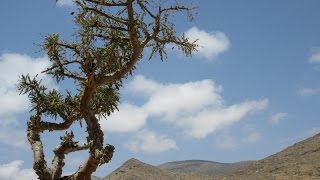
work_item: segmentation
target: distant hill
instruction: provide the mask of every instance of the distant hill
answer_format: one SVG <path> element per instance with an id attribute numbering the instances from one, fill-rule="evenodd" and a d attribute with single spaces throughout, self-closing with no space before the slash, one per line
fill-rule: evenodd
<path id="1" fill-rule="evenodd" d="M 126 162 L 120 167 L 116 170 L 104 178 L 102 179 L 105 180 L 186 180 L 190 179 L 195 180 L 208 180 L 212 179 L 211 177 L 202 175 L 192 174 L 175 173 L 162 170 L 158 167 L 147 164 L 135 159 L 131 159 Z"/>
<path id="2" fill-rule="evenodd" d="M 243 162 L 231 164 L 220 163 L 208 161 L 201 161 L 193 160 L 167 163 L 159 166 L 160 167 L 153 166 L 134 159 L 129 160 L 116 170 L 104 178 L 102 180 L 218 180 L 222 179 L 231 180 L 262 180 L 266 179 L 285 180 L 320 180 L 320 133 L 314 136 L 291 146 L 278 153 L 261 160 L 254 162 Z M 215 175 L 209 176 L 211 171 L 221 175 Z M 230 172 L 238 167 L 241 167 L 234 172 Z"/>
<path id="3" fill-rule="evenodd" d="M 103 179 L 96 176 L 92 176 L 91 179 L 92 180 L 101 180 Z"/>
<path id="4" fill-rule="evenodd" d="M 171 176 L 163 172 L 158 168 L 155 167 L 139 161 L 135 159 L 131 159 L 127 161 L 124 164 L 109 175 L 106 177 L 102 179 L 107 180 L 131 180 L 150 179 L 157 179 L 159 176 L 163 179 L 169 179 L 172 177 Z"/>
<path id="5" fill-rule="evenodd" d="M 235 170 L 253 163 L 255 161 L 246 161 L 235 163 L 222 163 L 210 161 L 198 160 L 187 160 L 185 161 L 168 162 L 157 167 L 161 168 L 160 169 L 174 172 L 183 173 L 194 173 L 208 175 L 219 175 L 229 173 L 235 171 Z"/>

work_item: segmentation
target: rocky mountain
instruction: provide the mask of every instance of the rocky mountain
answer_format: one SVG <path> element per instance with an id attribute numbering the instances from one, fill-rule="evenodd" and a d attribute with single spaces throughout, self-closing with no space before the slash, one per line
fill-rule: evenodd
<path id="1" fill-rule="evenodd" d="M 96 176 L 92 176 L 91 179 L 92 180 L 101 180 L 103 179 Z"/>
<path id="2" fill-rule="evenodd" d="M 315 179 L 320 180 L 320 134 L 319 134 L 295 144 L 287 148 L 280 152 L 266 158 L 258 161 L 244 168 L 242 168 L 231 174 L 218 177 L 215 179 L 234 179 L 241 180 L 272 179 L 290 180 L 295 179 L 305 179 L 310 180 Z"/>
<path id="3" fill-rule="evenodd" d="M 320 180 L 320 134 L 317 135 L 295 144 L 287 148 L 280 152 L 261 160 L 254 162 L 243 162 L 239 164 L 228 164 L 205 161 L 186 161 L 166 163 L 158 167 L 147 164 L 134 159 L 129 160 L 116 170 L 102 180 L 219 180 L 223 179 L 238 180 L 262 180 L 266 179 L 285 180 L 296 180 L 300 179 L 315 180 Z M 234 169 L 229 167 L 236 167 L 239 166 L 241 167 L 234 172 L 229 172 L 230 168 L 233 171 Z M 207 175 L 214 171 L 220 173 L 220 175 Z M 227 168 L 224 170 L 220 169 Z"/>
<path id="4" fill-rule="evenodd" d="M 158 167 L 163 170 L 172 171 L 170 172 L 187 173 L 192 173 L 208 175 L 220 175 L 228 173 L 233 172 L 237 169 L 247 166 L 255 161 L 246 161 L 235 163 L 222 163 L 210 161 L 198 160 L 188 160 L 186 161 L 179 161 L 166 163 L 159 166 Z"/>
<path id="5" fill-rule="evenodd" d="M 195 180 L 209 180 L 213 178 L 204 175 L 192 174 L 176 173 L 163 170 L 155 166 L 154 166 L 147 164 L 135 159 L 130 159 L 117 169 L 109 175 L 102 179 L 105 180 L 186 180 L 190 179 Z"/>

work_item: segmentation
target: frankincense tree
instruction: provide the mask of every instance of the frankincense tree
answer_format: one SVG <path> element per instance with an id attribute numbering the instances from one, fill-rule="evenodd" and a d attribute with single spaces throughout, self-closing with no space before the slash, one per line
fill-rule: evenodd
<path id="1" fill-rule="evenodd" d="M 27 75 L 21 75 L 18 87 L 21 94 L 27 94 L 31 103 L 31 116 L 27 124 L 27 137 L 33 151 L 34 163 L 33 167 L 40 180 L 74 179 L 79 180 L 90 180 L 92 173 L 96 171 L 97 167 L 110 161 L 114 151 L 114 146 L 104 143 L 104 135 L 99 123 L 99 117 L 103 116 L 107 119 L 110 114 L 117 109 L 117 104 L 119 100 L 119 89 L 122 85 L 122 80 L 132 74 L 138 61 L 146 55 L 150 59 L 158 54 L 161 60 L 166 58 L 166 49 L 170 43 L 188 56 L 195 50 L 196 44 L 183 35 L 177 35 L 172 20 L 176 13 L 186 13 L 187 18 L 192 19 L 192 7 L 182 5 L 176 0 L 169 1 L 161 0 L 76 0 L 75 5 L 79 8 L 74 14 L 74 22 L 78 25 L 72 42 L 60 39 L 59 34 L 46 35 L 42 46 L 51 62 L 50 66 L 42 72 L 52 76 L 59 84 L 66 79 L 72 80 L 77 90 L 73 92 L 67 90 L 63 92 L 46 87 L 38 78 Z M 50 165 L 46 162 L 43 145 L 41 138 L 42 133 L 52 131 L 66 131 L 65 135 L 60 137 L 61 143 L 53 150 L 54 156 Z M 70 153 L 84 150 L 90 151 L 88 157 L 72 175 L 62 176 L 66 155 Z M 87 134 L 86 143 L 82 144 L 74 140 L 74 133 L 68 130 L 73 123 L 84 120 Z M 149 54 L 143 52 L 146 48 L 150 49 Z"/>

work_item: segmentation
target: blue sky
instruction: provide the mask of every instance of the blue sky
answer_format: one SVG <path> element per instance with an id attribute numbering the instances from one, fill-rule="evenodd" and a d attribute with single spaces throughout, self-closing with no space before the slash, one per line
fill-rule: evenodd
<path id="1" fill-rule="evenodd" d="M 186 58 L 178 52 L 169 52 L 167 61 L 161 62 L 159 58 L 139 62 L 136 74 L 125 81 L 119 106 L 120 110 L 107 119 L 101 121 L 107 143 L 116 145 L 116 152 L 112 161 L 98 170 L 97 175 L 104 176 L 130 158 L 134 157 L 151 164 L 160 164 L 168 161 L 192 159 L 200 159 L 223 162 L 232 162 L 244 160 L 261 159 L 320 131 L 319 111 L 320 101 L 320 44 L 319 1 L 279 0 L 260 1 L 252 0 L 233 1 L 229 0 L 193 1 L 198 7 L 194 22 L 186 23 L 186 19 L 177 15 L 176 28 L 179 33 L 185 33 L 190 38 L 199 39 L 199 51 L 190 58 Z M 19 74 L 24 73 L 37 74 L 49 64 L 39 45 L 46 34 L 59 33 L 67 40 L 73 32 L 74 25 L 70 13 L 74 7 L 68 3 L 56 6 L 53 0 L 41 0 L 23 1 L 13 0 L 3 2 L 0 7 L 0 19 L 2 23 L 0 32 L 0 155 L 0 179 L 18 179 L 22 177 L 33 179 L 32 166 L 32 153 L 25 137 L 26 122 L 29 116 L 27 97 L 18 96 L 15 87 Z M 51 161 L 53 147 L 57 145 L 59 137 L 63 132 L 43 135 L 46 147 L 47 161 Z M 65 172 L 72 172 L 86 158 L 86 153 L 79 153 L 69 156 Z M 47 76 L 41 75 L 47 85 L 53 88 L 63 89 L 70 85 L 58 86 Z M 78 135 L 79 140 L 85 136 L 84 129 L 80 129 L 76 123 L 72 128 Z"/>

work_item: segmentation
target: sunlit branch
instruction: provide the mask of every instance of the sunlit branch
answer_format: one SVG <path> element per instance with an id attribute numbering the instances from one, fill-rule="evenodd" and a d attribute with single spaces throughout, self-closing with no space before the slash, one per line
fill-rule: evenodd
<path id="1" fill-rule="evenodd" d="M 113 3 L 105 2 L 105 0 L 95 1 L 97 0 L 85 0 L 85 1 L 100 5 L 111 7 L 116 6 L 125 6 L 128 4 L 123 2 L 117 3 Z"/>

